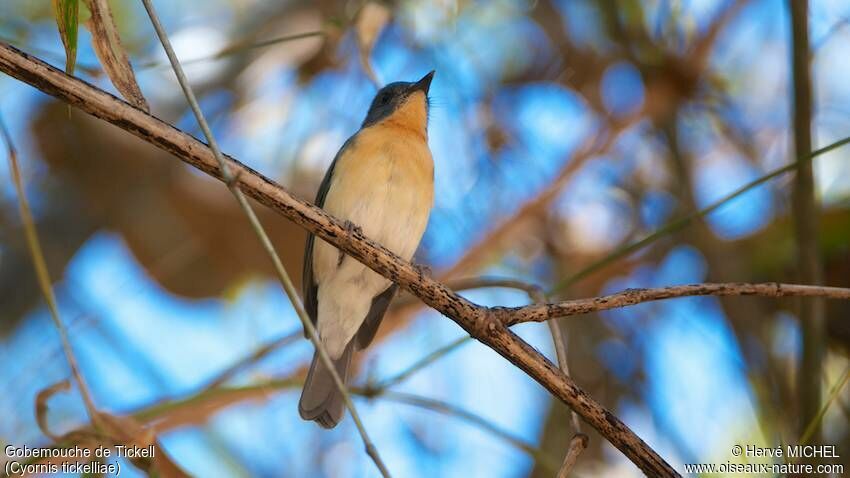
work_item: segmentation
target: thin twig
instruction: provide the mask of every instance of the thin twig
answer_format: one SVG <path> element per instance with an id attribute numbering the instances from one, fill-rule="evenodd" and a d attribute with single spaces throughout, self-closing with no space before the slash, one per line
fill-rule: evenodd
<path id="1" fill-rule="evenodd" d="M 555 303 L 518 307 L 501 308 L 508 326 L 531 321 L 541 321 L 625 307 L 645 302 L 692 296 L 751 296 L 774 297 L 818 297 L 827 299 L 850 300 L 850 288 L 846 288 L 778 283 L 703 283 L 686 285 L 643 289 L 630 289 L 614 294 L 592 298 L 569 300 Z"/>
<path id="2" fill-rule="evenodd" d="M 59 335 L 63 350 L 73 376 L 78 386 L 85 407 L 95 429 L 99 430 L 98 420 L 99 416 L 90 392 L 82 375 L 65 328 L 61 320 L 51 281 L 32 214 L 26 197 L 21 173 L 17 158 L 17 152 L 5 123 L 0 116 L 0 132 L 7 146 L 9 164 L 13 182 L 18 198 L 19 211 L 24 228 L 27 243 L 37 277 L 38 282 Z"/>
<path id="3" fill-rule="evenodd" d="M 554 472 L 559 469 L 558 461 L 533 445 L 494 424 L 480 415 L 444 401 L 407 393 L 387 391 L 376 397 L 380 399 L 414 406 L 459 418 L 505 440 L 517 448 L 527 453 L 550 471 Z M 352 389 L 355 394 L 368 393 L 368 390 Z"/>
<path id="4" fill-rule="evenodd" d="M 281 349 L 299 340 L 302 336 L 302 331 L 295 331 L 268 343 L 255 350 L 249 355 L 238 361 L 226 369 L 210 382 L 205 388 L 207 390 L 220 387 L 238 373 L 250 365 L 259 361 L 274 351 Z"/>
<path id="5" fill-rule="evenodd" d="M 515 279 L 483 277 L 477 277 L 451 281 L 447 284 L 456 291 L 480 288 L 495 287 L 516 289 L 526 292 L 533 304 L 543 304 L 547 303 L 546 295 L 539 286 Z M 575 410 L 570 409 L 571 423 L 575 434 L 571 440 L 564 458 L 563 462 L 558 471 L 557 478 L 566 478 L 575 465 L 580 454 L 588 445 L 589 437 L 582 433 L 581 421 Z M 390 386 L 402 381 L 417 371 L 432 363 L 452 350 L 458 347 L 472 337 L 461 338 L 430 354 L 402 373 L 380 384 L 378 390 L 384 390 Z M 550 319 L 547 323 L 551 334 L 558 364 L 566 376 L 570 377 L 566 344 L 558 322 Z"/>
<path id="6" fill-rule="evenodd" d="M 822 423 L 823 417 L 831 405 L 836 399 L 843 388 L 850 380 L 850 364 L 848 366 L 840 377 L 838 381 L 833 387 L 827 400 L 816 414 L 807 425 L 800 439 L 799 444 L 802 445 L 809 443 L 821 423 Z"/>
<path id="7" fill-rule="evenodd" d="M 566 344 L 558 322 L 553 320 L 547 321 L 553 341 L 559 366 L 566 375 L 570 377 L 569 367 L 567 357 Z M 577 432 L 581 432 L 581 426 L 579 418 L 575 412 L 571 410 L 571 416 L 573 428 Z"/>
<path id="8" fill-rule="evenodd" d="M 466 335 L 459 338 L 442 347 L 437 349 L 425 356 L 403 371 L 389 378 L 382 380 L 376 384 L 367 386 L 366 389 L 371 390 L 373 394 L 377 394 L 394 386 L 406 380 L 411 376 L 458 348 L 462 345 L 472 340 L 472 336 Z"/>
<path id="9" fill-rule="evenodd" d="M 248 50 L 263 48 L 281 43 L 319 36 L 324 36 L 325 32 L 321 30 L 312 31 L 282 36 L 256 42 L 239 41 L 231 44 L 210 55 L 185 60 L 180 63 L 186 65 L 202 62 L 222 59 L 229 55 Z M 139 69 L 144 69 L 164 67 L 171 67 L 167 64 L 164 64 L 157 60 L 150 60 L 139 65 Z"/>
<path id="10" fill-rule="evenodd" d="M 582 433 L 576 433 L 571 440 L 566 454 L 557 476 L 559 478 L 567 478 L 575 465 L 580 454 L 584 450 L 588 447 L 589 437 Z"/>
<path id="11" fill-rule="evenodd" d="M 562 464 L 557 474 L 558 478 L 566 478 L 576 463 L 581 452 L 587 448 L 589 440 L 588 436 L 582 433 L 581 422 L 578 415 L 572 408 L 570 412 L 572 426 L 575 434 L 569 445 Z M 556 355 L 559 366 L 563 372 L 567 377 L 571 376 L 569 371 L 568 358 L 566 347 L 566 342 L 561 330 L 561 324 L 557 321 L 552 320 L 546 321 L 551 334 Z M 534 304 L 546 304 L 547 298 L 540 288 L 535 287 L 529 295 Z"/>
<path id="12" fill-rule="evenodd" d="M 144 433 L 141 428 L 132 428 L 132 423 L 99 411 L 96 407 L 78 364 L 68 337 L 67 331 L 61 320 L 55 296 L 33 217 L 26 197 L 16 151 L 11 136 L 0 115 L 0 133 L 7 145 L 8 156 L 12 178 L 18 197 L 19 210 L 24 228 L 27 243 L 34 265 L 39 285 L 47 303 L 51 317 L 59 333 L 62 349 L 78 387 L 94 433 L 86 436 L 99 440 L 104 439 L 112 445 L 116 441 L 127 442 L 128 438 L 137 439 Z M 133 463 L 151 475 L 155 474 L 168 477 L 183 477 L 188 475 L 179 468 L 151 434 L 150 442 L 155 448 L 156 456 L 146 465 L 140 462 Z M 42 407 L 46 407 L 46 400 L 54 393 L 67 387 L 67 381 L 42 390 L 36 401 L 36 419 L 41 430 L 48 436 L 56 438 L 50 431 L 45 421 Z"/>
<path id="13" fill-rule="evenodd" d="M 220 169 L 223 180 L 234 195 L 256 234 L 273 263 L 279 279 L 317 351 L 322 361 L 330 373 L 348 408 L 364 443 L 366 451 L 384 477 L 390 477 L 389 472 L 381 459 L 364 426 L 343 381 L 337 372 L 332 360 L 328 354 L 319 338 L 317 330 L 307 314 L 292 282 L 267 234 L 238 184 L 239 172 L 234 175 L 222 154 L 196 99 L 192 89 L 150 0 L 142 0 L 149 17 L 164 48 L 186 98 L 206 138 Z"/>
<path id="14" fill-rule="evenodd" d="M 532 304 L 545 304 L 548 300 L 540 287 L 520 280 L 504 278 L 482 277 L 476 277 L 451 281 L 447 284 L 456 291 L 480 288 L 489 288 L 493 287 L 517 289 L 526 292 Z M 411 375 L 432 363 L 472 338 L 468 336 L 460 338 L 429 354 L 401 373 L 372 387 L 367 387 L 366 391 L 375 394 L 380 394 L 390 387 L 406 379 Z M 565 478 L 573 468 L 580 454 L 588 445 L 589 437 L 581 432 L 581 422 L 577 413 L 570 409 L 571 421 L 575 434 L 569 445 L 562 464 L 559 469 L 557 476 L 561 478 Z M 565 341 L 558 322 L 551 320 L 547 322 L 551 335 L 559 366 L 566 376 L 570 375 Z"/>

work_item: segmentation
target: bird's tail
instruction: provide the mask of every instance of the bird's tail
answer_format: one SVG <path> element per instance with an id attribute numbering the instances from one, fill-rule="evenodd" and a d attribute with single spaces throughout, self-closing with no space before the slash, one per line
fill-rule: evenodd
<path id="1" fill-rule="evenodd" d="M 343 397 L 337 388 L 330 372 L 321 360 L 318 352 L 314 352 L 312 362 L 304 386 L 299 403 L 299 414 L 305 420 L 313 420 L 326 429 L 334 428 L 343 418 L 345 411 L 345 406 Z M 341 357 L 333 361 L 340 378 L 346 383 L 353 350 L 354 339 L 346 347 Z"/>

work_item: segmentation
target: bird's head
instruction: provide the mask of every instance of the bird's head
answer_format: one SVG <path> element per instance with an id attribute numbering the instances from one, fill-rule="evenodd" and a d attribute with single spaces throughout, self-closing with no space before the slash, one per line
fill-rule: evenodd
<path id="1" fill-rule="evenodd" d="M 429 101 L 428 96 L 429 88 L 435 72 L 431 71 L 418 81 L 414 82 L 393 82 L 380 89 L 373 100 L 362 127 L 366 127 L 385 122 L 407 129 L 412 129 L 424 135 L 427 129 Z"/>

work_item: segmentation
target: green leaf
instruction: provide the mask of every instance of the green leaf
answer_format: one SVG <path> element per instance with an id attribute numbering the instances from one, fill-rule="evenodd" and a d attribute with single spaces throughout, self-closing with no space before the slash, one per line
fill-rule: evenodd
<path id="1" fill-rule="evenodd" d="M 53 6 L 60 35 L 65 50 L 66 58 L 66 73 L 73 74 L 75 67 L 77 51 L 79 10 L 79 0 L 53 0 Z"/>

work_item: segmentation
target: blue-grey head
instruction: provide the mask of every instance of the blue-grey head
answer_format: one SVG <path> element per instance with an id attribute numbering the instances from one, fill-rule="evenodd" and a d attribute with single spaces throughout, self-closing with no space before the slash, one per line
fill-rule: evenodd
<path id="1" fill-rule="evenodd" d="M 431 82 L 436 71 L 431 71 L 419 80 L 415 82 L 396 82 L 388 84 L 379 90 L 372 102 L 362 127 L 367 127 L 391 118 L 393 120 L 406 126 L 427 128 L 429 99 L 428 94 Z"/>

